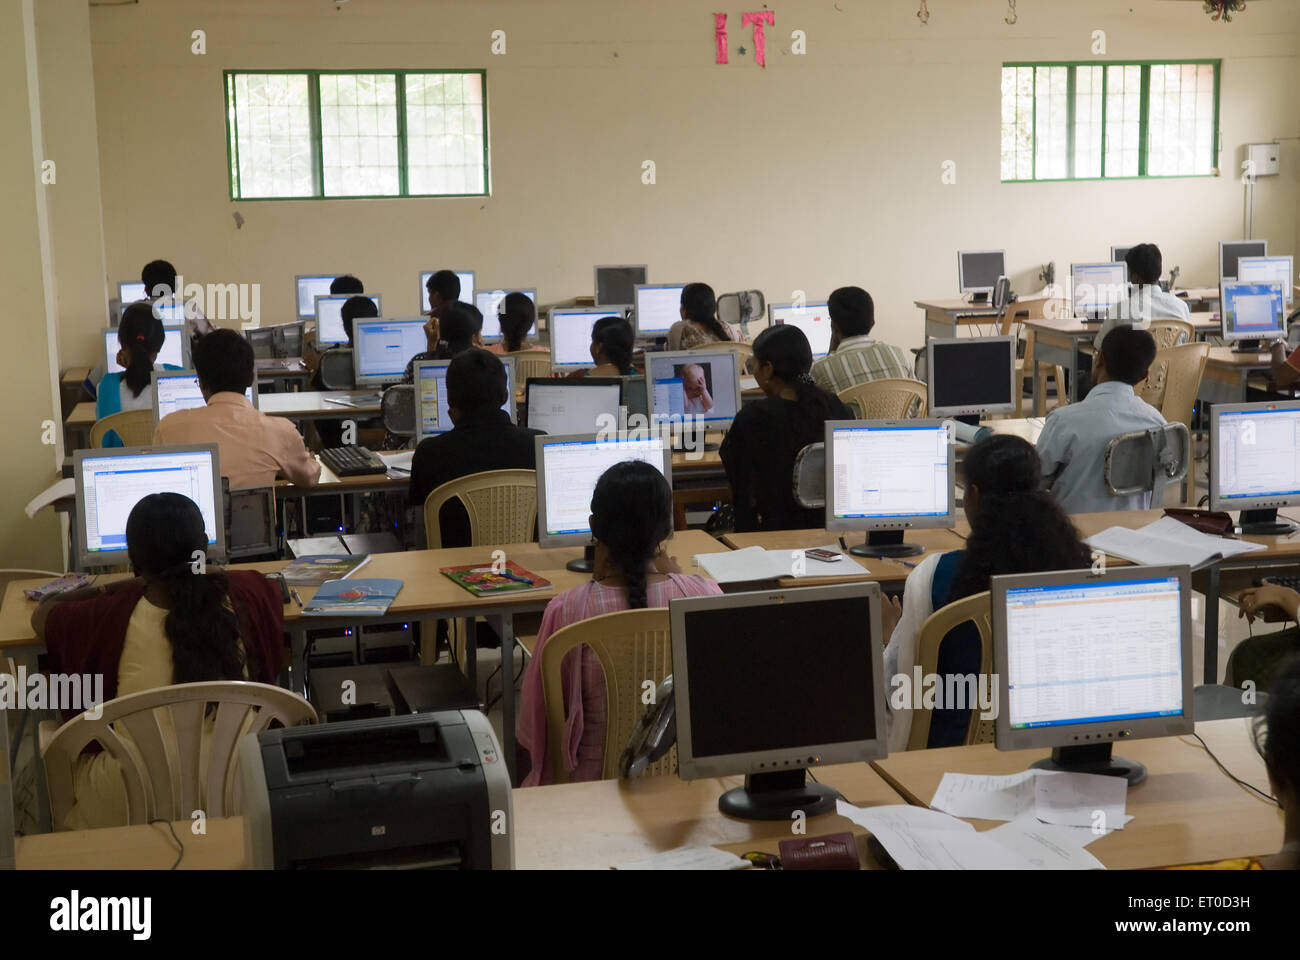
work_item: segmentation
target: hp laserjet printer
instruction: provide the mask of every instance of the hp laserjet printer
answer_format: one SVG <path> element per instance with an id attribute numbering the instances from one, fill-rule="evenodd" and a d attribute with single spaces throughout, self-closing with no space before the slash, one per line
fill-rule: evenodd
<path id="1" fill-rule="evenodd" d="M 509 869 L 513 867 L 513 817 L 510 781 L 502 751 L 487 718 L 480 711 L 460 710 L 275 729 L 244 737 L 239 746 L 245 838 L 251 866 L 262 869 L 337 868 Z"/>

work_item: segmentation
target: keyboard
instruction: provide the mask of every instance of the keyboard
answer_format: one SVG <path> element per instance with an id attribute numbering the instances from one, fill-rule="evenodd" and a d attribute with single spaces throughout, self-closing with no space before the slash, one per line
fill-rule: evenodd
<path id="1" fill-rule="evenodd" d="M 319 455 L 321 462 L 338 476 L 343 477 L 379 474 L 387 474 L 387 465 L 375 454 L 364 446 L 345 446 L 323 449 Z"/>
<path id="2" fill-rule="evenodd" d="M 1300 592 L 1300 575 L 1285 575 L 1281 576 L 1270 576 L 1264 577 L 1262 582 L 1271 585 L 1276 585 Z"/>

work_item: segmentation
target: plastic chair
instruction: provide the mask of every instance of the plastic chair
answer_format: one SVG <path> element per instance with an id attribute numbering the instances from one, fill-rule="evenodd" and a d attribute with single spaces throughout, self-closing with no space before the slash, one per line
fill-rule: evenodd
<path id="1" fill-rule="evenodd" d="M 1192 447 L 1190 434 L 1186 426 L 1174 420 L 1164 426 L 1123 434 L 1112 439 L 1106 447 L 1104 462 L 1105 481 L 1109 492 L 1118 497 L 1150 492 L 1152 505 L 1159 508 L 1164 502 L 1164 486 L 1185 478 L 1192 460 Z"/>
<path id="2" fill-rule="evenodd" d="M 992 639 L 990 594 L 986 591 L 949 604 L 932 614 L 922 626 L 917 648 L 917 660 L 923 676 L 938 675 L 938 656 L 941 642 L 952 629 L 966 622 L 974 622 L 978 631 L 981 645 L 980 676 L 988 677 L 987 683 L 994 682 L 992 670 Z M 978 703 L 973 703 L 971 707 L 969 724 L 965 744 L 994 743 L 995 719 L 981 719 Z M 925 749 L 928 743 L 933 711 L 922 708 L 914 710 L 907 750 Z"/>
<path id="3" fill-rule="evenodd" d="M 1023 328 L 1024 321 L 1044 318 L 1049 315 L 1058 315 L 1063 301 L 1053 298 L 1020 299 L 1007 305 L 1000 321 L 1000 336 L 1016 335 L 1024 341 L 1024 354 L 1016 360 L 1017 382 L 1021 386 L 1016 395 L 1016 418 L 1023 416 L 1023 384 L 1026 377 L 1040 377 L 1039 406 L 1035 415 L 1043 416 L 1041 408 L 1045 405 L 1045 386 L 1047 376 L 1055 376 L 1058 396 L 1065 398 L 1065 379 L 1063 366 L 1044 364 L 1040 372 L 1033 364 L 1035 331 Z"/>
<path id="4" fill-rule="evenodd" d="M 606 684 L 606 727 L 602 779 L 617 778 L 619 759 L 645 707 L 640 698 L 645 680 L 657 685 L 672 672 L 669 609 L 655 608 L 614 612 L 575 623 L 553 633 L 541 648 L 541 666 L 546 721 L 547 754 L 554 784 L 569 782 L 570 775 L 563 765 L 563 743 L 566 724 L 561 665 L 566 653 L 585 644 L 592 649 L 600 663 Z M 676 771 L 676 746 L 667 755 L 649 766 L 643 775 L 665 775 Z"/>
<path id="5" fill-rule="evenodd" d="M 1155 340 L 1158 349 L 1166 349 L 1192 342 L 1194 338 L 1194 329 L 1190 322 L 1169 319 L 1151 322 L 1148 329 Z"/>
<path id="6" fill-rule="evenodd" d="M 1135 392 L 1150 404 L 1160 410 L 1167 421 L 1181 423 L 1190 429 L 1193 410 L 1210 349 L 1208 343 L 1189 343 L 1184 345 L 1158 350 L 1145 380 L 1135 386 Z"/>
<path id="7" fill-rule="evenodd" d="M 802 507 L 808 509 L 820 509 L 825 507 L 825 481 L 826 477 L 825 446 L 824 441 L 805 446 L 796 456 L 793 467 L 792 489 L 795 501 Z"/>
<path id="8" fill-rule="evenodd" d="M 732 293 L 720 294 L 717 298 L 717 317 L 723 323 L 739 329 L 746 338 L 751 339 L 759 332 L 767 327 L 766 299 L 760 290 L 749 290 Z"/>
<path id="9" fill-rule="evenodd" d="M 90 432 L 90 444 L 92 448 L 101 448 L 106 435 L 110 432 L 116 433 L 125 447 L 151 446 L 154 429 L 153 414 L 151 409 L 118 412 L 99 419 L 93 425 Z"/>
<path id="10" fill-rule="evenodd" d="M 552 373 L 552 355 L 550 351 L 533 350 L 507 353 L 502 355 L 501 360 L 513 359 L 515 366 L 515 378 L 512 382 L 519 385 L 526 383 L 529 378 L 549 378 Z"/>
<path id="11" fill-rule="evenodd" d="M 415 436 L 417 428 L 414 386 L 400 384 L 386 387 L 381 398 L 381 409 L 383 422 L 387 431 L 397 436 Z"/>
<path id="12" fill-rule="evenodd" d="M 429 493 L 424 503 L 425 532 L 428 549 L 442 549 L 439 519 L 440 508 L 449 500 L 456 499 L 463 504 L 469 519 L 472 545 L 524 543 L 533 541 L 537 514 L 537 483 L 535 470 L 519 469 L 503 469 L 472 474 L 444 483 Z"/>
<path id="13" fill-rule="evenodd" d="M 329 349 L 320 355 L 319 370 L 321 385 L 328 390 L 350 390 L 355 388 L 355 373 L 353 359 L 353 350 L 349 348 Z"/>
<path id="14" fill-rule="evenodd" d="M 927 405 L 927 384 L 921 381 L 899 378 L 885 378 L 857 384 L 839 393 L 839 399 L 856 412 L 856 418 L 861 420 L 902 419 L 925 416 Z"/>
<path id="15" fill-rule="evenodd" d="M 245 734 L 260 732 L 276 720 L 286 726 L 317 722 L 316 710 L 301 696 L 276 686 L 243 681 L 218 681 L 174 685 L 135 693 L 104 703 L 101 718 L 91 720 L 84 712 L 46 735 L 53 722 L 41 724 L 42 750 L 55 829 L 60 829 L 74 803 L 74 766 L 83 749 L 93 740 L 120 765 L 126 793 L 128 824 L 142 824 L 156 818 L 171 820 L 188 819 L 194 810 L 203 810 L 209 818 L 238 814 L 241 804 L 238 779 L 237 744 Z M 212 723 L 204 723 L 213 703 Z"/>

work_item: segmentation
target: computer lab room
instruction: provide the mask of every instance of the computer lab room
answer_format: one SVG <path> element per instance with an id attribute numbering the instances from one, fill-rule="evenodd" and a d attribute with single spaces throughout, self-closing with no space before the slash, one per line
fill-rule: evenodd
<path id="1" fill-rule="evenodd" d="M 0 97 L 11 149 L 0 152 L 5 352 L 0 433 L 0 869 L 65 871 L 54 896 L 93 896 L 90 870 L 381 870 L 394 897 L 417 896 L 391 870 L 933 870 L 1055 871 L 1052 881 L 1017 885 L 1044 910 L 1103 871 L 1159 871 L 1168 887 L 1300 865 L 1300 0 L 795 0 L 748 5 L 580 0 L 8 0 L 0 5 Z M 1117 897 L 1087 923 L 1158 916 Z M 141 890 L 161 899 L 185 891 L 140 874 Z"/>

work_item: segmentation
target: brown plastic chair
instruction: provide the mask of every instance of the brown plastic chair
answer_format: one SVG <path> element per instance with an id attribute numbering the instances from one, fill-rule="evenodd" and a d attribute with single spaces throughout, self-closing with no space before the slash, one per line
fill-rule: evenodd
<path id="1" fill-rule="evenodd" d="M 429 549 L 441 549 L 442 545 L 439 518 L 441 508 L 448 500 L 459 499 L 469 517 L 472 546 L 531 542 L 534 538 L 537 509 L 536 471 L 523 469 L 504 469 L 471 474 L 443 484 L 430 492 L 424 503 L 426 541 Z"/>
<path id="2" fill-rule="evenodd" d="M 669 610 L 662 608 L 622 611 L 595 617 L 561 628 L 547 639 L 540 654 L 547 732 L 547 755 L 554 783 L 569 783 L 570 775 L 563 765 L 563 743 L 566 724 L 561 665 L 566 653 L 585 644 L 593 650 L 604 673 L 606 693 L 606 728 L 602 775 L 603 779 L 617 778 L 620 757 L 645 707 L 641 699 L 644 681 L 651 681 L 656 687 L 672 672 Z M 676 747 L 646 770 L 645 776 L 671 774 L 676 768 Z"/>
<path id="3" fill-rule="evenodd" d="M 1194 329 L 1191 322 L 1169 319 L 1151 322 L 1148 329 L 1155 341 L 1158 349 L 1166 349 L 1192 342 L 1194 338 Z"/>
<path id="4" fill-rule="evenodd" d="M 515 384 L 520 387 L 531 378 L 549 378 L 552 373 L 552 355 L 550 351 L 533 350 L 507 353 L 502 355 L 502 360 L 513 359 L 515 364 Z"/>
<path id="5" fill-rule="evenodd" d="M 1182 345 L 1158 350 L 1145 380 L 1135 386 L 1135 393 L 1160 411 L 1167 421 L 1181 423 L 1189 428 L 1195 402 L 1208 357 L 1209 345 L 1205 343 L 1188 343 Z"/>
<path id="6" fill-rule="evenodd" d="M 927 409 L 927 385 L 921 381 L 899 378 L 886 378 L 859 383 L 842 391 L 837 395 L 841 401 L 855 411 L 856 418 L 861 420 L 900 419 L 924 417 Z"/>
<path id="7" fill-rule="evenodd" d="M 90 432 L 90 444 L 92 448 L 101 448 L 105 437 L 110 431 L 116 433 L 124 447 L 149 446 L 152 442 L 154 426 L 152 409 L 118 412 L 99 419 L 93 425 Z"/>
<path id="8" fill-rule="evenodd" d="M 735 353 L 738 357 L 738 370 L 746 370 L 753 356 L 753 348 L 751 343 L 744 341 L 719 341 L 690 348 L 688 352 L 695 353 L 716 353 L 720 351 L 729 351 Z"/>
<path id="9" fill-rule="evenodd" d="M 1063 301 L 1053 298 L 1035 298 L 1015 301 L 1007 304 L 1000 322 L 1000 336 L 1022 336 L 1025 345 L 1024 356 L 1016 360 L 1017 382 L 1021 387 L 1016 394 L 1016 418 L 1023 417 L 1023 382 L 1028 377 L 1038 377 L 1040 382 L 1038 407 L 1034 414 L 1042 417 L 1045 404 L 1045 386 L 1047 376 L 1055 376 L 1058 396 L 1065 398 L 1063 366 L 1043 364 L 1041 370 L 1036 370 L 1033 363 L 1035 331 L 1023 327 L 1024 321 L 1042 319 L 1049 315 L 1058 315 Z"/>
<path id="10" fill-rule="evenodd" d="M 158 818 L 170 821 L 189 819 L 193 811 L 202 809 L 209 818 L 238 814 L 241 804 L 238 777 L 237 745 L 243 735 L 260 732 L 276 721 L 286 726 L 317 722 L 316 710 L 303 697 L 277 686 L 243 681 L 218 681 L 171 685 L 128 695 L 106 702 L 97 720 L 83 713 L 53 730 L 51 722 L 41 724 L 41 751 L 46 771 L 54 828 L 60 831 L 74 803 L 74 767 L 84 748 L 93 741 L 118 762 L 125 790 L 128 824 L 142 824 Z"/>
<path id="11" fill-rule="evenodd" d="M 980 675 L 988 677 L 987 683 L 994 682 L 992 671 L 992 639 L 990 594 L 986 591 L 949 604 L 928 617 L 922 627 L 917 648 L 917 661 L 924 676 L 937 675 L 939 647 L 944 637 L 954 628 L 966 622 L 973 622 L 978 630 L 981 644 Z M 994 743 L 995 719 L 982 720 L 977 702 L 972 706 L 965 744 Z M 925 749 L 928 742 L 933 711 L 915 708 L 909 735 L 908 750 Z"/>

